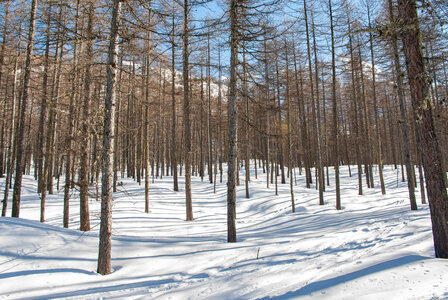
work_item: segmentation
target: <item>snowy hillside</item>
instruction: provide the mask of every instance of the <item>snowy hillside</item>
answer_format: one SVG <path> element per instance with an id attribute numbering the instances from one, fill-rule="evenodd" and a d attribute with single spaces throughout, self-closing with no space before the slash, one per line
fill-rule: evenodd
<path id="1" fill-rule="evenodd" d="M 275 197 L 273 188 L 266 190 L 265 177 L 251 178 L 251 199 L 244 199 L 244 185 L 239 188 L 237 214 L 238 243 L 230 244 L 226 242 L 226 183 L 217 184 L 217 194 L 213 194 L 213 186 L 194 177 L 192 184 L 195 221 L 186 223 L 182 176 L 180 180 L 181 192 L 172 191 L 172 177 L 165 177 L 151 186 L 151 214 L 144 214 L 144 188 L 128 179 L 123 179 L 123 184 L 115 195 L 113 217 L 112 275 L 100 276 L 95 272 L 98 247 L 99 205 L 94 199 L 91 203 L 92 232 L 82 233 L 77 230 L 79 211 L 76 192 L 71 197 L 71 229 L 62 229 L 62 191 L 47 198 L 47 223 L 38 223 L 40 199 L 35 192 L 36 184 L 30 175 L 25 177 L 20 219 L 0 218 L 0 298 L 9 299 L 27 298 L 38 299 L 58 298 L 93 299 L 99 298 L 154 299 L 393 299 L 448 299 L 448 260 L 434 259 L 429 209 L 427 205 L 419 205 L 419 211 L 410 211 L 406 183 L 397 182 L 397 172 L 390 167 L 386 167 L 387 195 L 382 196 L 379 187 L 371 190 L 365 189 L 367 195 L 357 196 L 357 176 L 348 177 L 347 167 L 342 167 L 342 211 L 335 211 L 333 186 L 327 188 L 325 206 L 319 206 L 317 190 L 304 188 L 304 178 L 297 173 L 296 200 L 296 213 L 291 213 L 288 183 L 280 186 L 280 195 Z M 5 181 L 1 180 L 0 191 Z"/>

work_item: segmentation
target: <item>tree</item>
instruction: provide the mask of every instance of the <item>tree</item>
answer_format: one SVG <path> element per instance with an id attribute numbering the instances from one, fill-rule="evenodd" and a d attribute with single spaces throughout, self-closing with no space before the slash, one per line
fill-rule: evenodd
<path id="1" fill-rule="evenodd" d="M 185 149 L 184 153 L 185 157 L 185 183 L 186 205 L 186 221 L 193 221 L 192 199 L 191 190 L 191 143 L 190 120 L 190 99 L 189 76 L 189 13 L 190 9 L 189 4 L 189 0 L 184 0 L 184 23 L 183 46 L 184 44 L 183 53 L 183 66 L 184 110 L 184 129 Z"/>
<path id="2" fill-rule="evenodd" d="M 174 7 L 175 3 L 173 0 L 172 22 L 171 45 L 172 49 L 171 70 L 171 95 L 172 105 L 171 109 L 172 109 L 171 143 L 171 161 L 173 181 L 173 187 L 174 191 L 179 191 L 178 184 L 178 177 L 177 171 L 178 169 L 177 162 L 176 127 L 176 108 L 175 85 L 176 72 L 175 65 L 175 49 L 176 45 L 175 36 L 175 11 Z"/>
<path id="3" fill-rule="evenodd" d="M 231 0 L 229 14 L 230 12 L 230 68 L 229 91 L 228 114 L 229 121 L 228 134 L 228 171 L 227 194 L 227 238 L 228 242 L 237 242 L 236 233 L 236 183 L 237 161 L 236 145 L 237 141 L 237 115 L 236 117 L 237 80 L 238 50 L 239 39 L 238 34 L 238 8 L 239 0 Z"/>
<path id="4" fill-rule="evenodd" d="M 103 275 L 108 275 L 111 271 L 111 245 L 112 223 L 112 208 L 113 176 L 114 143 L 115 115 L 115 109 L 117 93 L 117 75 L 118 53 L 119 31 L 119 26 L 121 19 L 121 12 L 122 0 L 114 0 L 112 12 L 111 25 L 110 41 L 108 53 L 107 76 L 107 82 L 105 104 L 105 112 L 103 136 L 102 163 L 102 179 L 101 212 L 100 235 L 98 262 L 97 272 Z"/>
<path id="5" fill-rule="evenodd" d="M 335 140 L 334 144 L 334 152 L 335 156 L 334 161 L 335 179 L 336 183 L 336 209 L 341 210 L 340 188 L 339 167 L 339 132 L 338 115 L 337 106 L 336 83 L 336 70 L 335 49 L 334 26 L 333 19 L 332 4 L 331 0 L 329 0 L 330 27 L 331 35 L 331 42 L 332 64 L 332 84 L 333 116 L 333 135 Z"/>
<path id="6" fill-rule="evenodd" d="M 69 226 L 69 210 L 70 190 L 72 182 L 71 176 L 73 149 L 72 150 L 73 145 L 75 126 L 75 121 L 73 117 L 69 117 L 67 121 L 68 133 L 68 138 L 66 144 L 67 149 L 65 169 L 64 203 L 63 220 L 63 226 L 67 229 Z M 73 47 L 73 62 L 71 78 L 72 82 L 70 94 L 69 111 L 70 116 L 74 116 L 75 110 L 75 100 L 77 96 L 77 85 L 79 81 L 78 71 L 77 66 L 79 43 L 77 36 L 78 35 L 79 17 L 80 0 L 77 0 L 76 5 L 75 27 L 74 31 L 75 33 L 75 37 Z"/>
<path id="7" fill-rule="evenodd" d="M 9 139 L 9 144 L 10 146 L 8 150 L 7 159 L 7 172 L 5 183 L 4 195 L 2 209 L 2 216 L 6 216 L 7 207 L 8 201 L 9 191 L 12 178 L 14 160 L 14 156 L 15 150 L 14 152 L 16 142 L 15 141 L 15 133 L 14 135 L 15 127 L 16 112 L 17 92 L 17 88 L 18 66 L 18 55 L 15 57 L 14 68 L 13 84 L 12 99 L 10 115 L 11 121 L 9 133 L 10 138 Z"/>
<path id="8" fill-rule="evenodd" d="M 294 186 L 293 188 L 293 172 L 294 166 L 292 154 L 292 150 L 293 146 L 292 142 L 291 121 L 291 112 L 292 106 L 291 106 L 290 83 L 289 71 L 288 50 L 288 45 L 285 38 L 285 51 L 286 73 L 286 90 L 287 112 L 287 120 L 288 154 L 288 161 L 289 183 L 290 187 L 291 205 L 292 212 L 293 214 L 295 211 Z"/>
<path id="9" fill-rule="evenodd" d="M 79 175 L 80 197 L 80 231 L 90 231 L 90 222 L 88 198 L 89 190 L 89 169 L 90 160 L 89 156 L 90 150 L 90 128 L 89 124 L 90 120 L 91 92 L 93 57 L 94 35 L 93 29 L 95 9 L 94 0 L 89 0 L 89 6 L 87 12 L 88 21 L 87 22 L 87 31 L 86 33 L 88 37 L 85 54 L 86 62 L 84 78 L 84 97 L 82 105 L 82 137 L 81 146 L 80 169 Z"/>
<path id="10" fill-rule="evenodd" d="M 6 0 L 5 7 L 5 12 L 3 30 L 2 37 L 2 41 L 0 51 L 0 90 L 2 86 L 3 70 L 4 63 L 6 43 L 8 27 L 9 17 L 9 10 L 10 2 Z M 0 178 L 2 178 L 4 173 L 4 137 L 5 129 L 6 99 L 6 92 L 3 97 L 4 99 L 4 112 L 2 120 L 0 122 L 0 174 Z"/>
<path id="11" fill-rule="evenodd" d="M 150 94 L 149 90 L 150 88 L 150 72 L 151 50 L 151 32 L 152 12 L 151 1 L 149 2 L 148 19 L 147 42 L 146 48 L 147 54 L 146 60 L 145 93 L 145 122 L 144 145 L 144 152 L 145 184 L 145 212 L 149 214 L 149 159 L 150 151 L 148 134 L 149 126 L 149 116 Z M 176 188 L 176 177 L 174 185 Z M 118 122 L 117 124 L 117 130 L 118 128 Z M 115 150 L 118 151 L 118 149 Z"/>
<path id="12" fill-rule="evenodd" d="M 369 34 L 370 47 L 372 76 L 372 80 L 373 102 L 374 108 L 375 126 L 376 132 L 375 130 L 377 141 L 377 152 L 378 166 L 380 178 L 380 182 L 382 194 L 386 194 L 383 172 L 383 166 L 382 149 L 380 131 L 379 116 L 377 100 L 376 89 L 376 75 L 374 54 L 373 41 L 373 36 L 371 22 L 371 9 L 370 7 L 371 3 L 369 3 L 367 9 L 368 20 Z"/>
<path id="13" fill-rule="evenodd" d="M 395 27 L 396 20 L 395 20 L 392 0 L 388 0 L 388 7 L 390 24 L 392 25 L 391 40 L 393 55 L 393 60 L 397 89 L 398 99 L 399 103 L 402 129 L 402 136 L 404 148 L 404 153 L 406 168 L 407 179 L 410 202 L 412 210 L 416 210 L 417 206 L 415 196 L 415 192 L 414 181 L 412 177 L 413 172 L 412 167 L 411 161 L 408 122 L 406 115 L 405 102 L 404 98 L 403 83 L 403 74 L 400 61 L 398 49 L 398 38 Z"/>
<path id="14" fill-rule="evenodd" d="M 316 146 L 317 164 L 316 166 L 318 174 L 318 183 L 317 183 L 319 191 L 319 204 L 324 206 L 324 198 L 323 194 L 324 184 L 323 174 L 321 144 L 319 136 L 320 128 L 320 119 L 318 118 L 316 106 L 318 104 L 315 98 L 315 92 L 313 80 L 311 51 L 309 29 L 308 21 L 307 8 L 306 1 L 304 1 L 304 12 L 306 29 L 307 49 L 308 63 L 308 67 L 310 83 L 312 107 L 313 121 L 314 136 L 316 141 L 315 148 Z"/>
<path id="15" fill-rule="evenodd" d="M 35 27 L 37 4 L 38 0 L 32 0 L 30 14 L 30 21 L 27 45 L 26 54 L 26 58 L 22 91 L 21 104 L 20 102 L 21 109 L 18 127 L 17 142 L 17 147 L 16 166 L 14 186 L 13 196 L 12 217 L 19 217 L 20 207 L 20 202 L 22 179 L 24 167 L 24 146 L 25 138 L 24 138 L 26 114 L 30 81 L 31 77 L 32 59 L 35 31 Z"/>
<path id="16" fill-rule="evenodd" d="M 411 93 L 412 105 L 417 117 L 417 121 L 420 126 L 419 134 L 421 139 L 420 147 L 422 148 L 422 157 L 431 216 L 434 242 L 435 254 L 437 258 L 448 258 L 448 197 L 446 189 L 446 176 L 442 168 L 441 153 L 437 136 L 435 131 L 430 93 L 430 81 L 425 66 L 423 55 L 419 20 L 415 0 L 398 0 L 398 9 L 401 20 L 400 29 L 406 61 L 407 72 Z"/>

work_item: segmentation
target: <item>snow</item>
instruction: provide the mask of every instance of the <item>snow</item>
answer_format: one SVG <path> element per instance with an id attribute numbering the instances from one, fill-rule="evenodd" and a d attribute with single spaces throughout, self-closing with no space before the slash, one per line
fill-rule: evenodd
<path id="1" fill-rule="evenodd" d="M 193 193 L 194 222 L 186 222 L 183 186 L 183 177 L 179 177 L 181 190 L 175 193 L 172 188 L 172 178 L 168 176 L 156 180 L 150 191 L 150 214 L 144 213 L 144 188 L 130 179 L 122 178 L 123 184 L 114 196 L 113 218 L 112 275 L 102 276 L 96 273 L 100 204 L 93 198 L 90 203 L 92 231 L 85 233 L 79 231 L 79 211 L 77 191 L 71 195 L 71 229 L 62 229 L 62 212 L 63 190 L 47 197 L 47 222 L 38 222 L 40 201 L 36 191 L 36 183 L 30 175 L 24 177 L 20 218 L 0 217 L 0 299 L 50 299 L 61 298 L 82 299 L 113 298 L 140 299 L 391 299 L 448 299 L 448 260 L 434 259 L 429 209 L 427 205 L 419 205 L 419 211 L 411 211 L 407 194 L 406 183 L 397 182 L 397 170 L 386 166 L 387 195 L 383 196 L 378 185 L 373 189 L 364 188 L 365 196 L 357 196 L 356 168 L 352 167 L 353 177 L 349 177 L 347 167 L 343 167 L 341 182 L 343 211 L 335 210 L 334 186 L 327 187 L 325 206 L 318 206 L 318 194 L 315 188 L 305 189 L 304 177 L 297 172 L 296 199 L 296 213 L 291 213 L 289 193 L 289 184 L 279 185 L 279 196 L 275 196 L 273 185 L 267 190 L 264 173 L 255 180 L 253 172 L 250 183 L 251 199 L 245 199 L 244 186 L 239 186 L 237 204 L 237 243 L 226 243 L 226 181 L 217 184 L 217 193 L 213 195 L 213 185 L 194 177 L 192 184 Z M 243 169 L 239 175 L 244 184 Z M 0 189 L 5 185 L 2 178 Z"/>

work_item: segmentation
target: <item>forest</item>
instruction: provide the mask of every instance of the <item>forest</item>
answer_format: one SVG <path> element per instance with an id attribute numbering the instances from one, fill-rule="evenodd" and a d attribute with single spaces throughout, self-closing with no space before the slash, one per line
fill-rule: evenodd
<path id="1" fill-rule="evenodd" d="M 195 222 L 195 185 L 207 183 L 209 197 L 224 192 L 227 242 L 237 243 L 238 201 L 264 190 L 272 197 L 287 195 L 290 212 L 298 214 L 303 197 L 298 187 L 316 191 L 313 202 L 321 206 L 332 205 L 344 215 L 347 191 L 366 196 L 377 188 L 385 198 L 394 190 L 393 177 L 405 187 L 408 209 L 414 211 L 429 206 L 435 258 L 448 258 L 448 198 L 447 194 L 448 146 L 448 5 L 445 1 L 387 0 L 101 0 L 7 0 L 0 3 L 0 188 L 2 200 L 2 217 L 20 217 L 24 185 L 31 177 L 35 181 L 33 193 L 40 222 L 48 222 L 47 211 L 52 195 L 61 195 L 60 227 L 73 228 L 73 215 L 78 231 L 89 232 L 92 228 L 92 201 L 101 203 L 97 272 L 103 275 L 111 274 L 114 200 L 129 182 L 135 182 L 141 189 L 142 210 L 150 215 L 157 182 L 164 182 L 183 203 L 184 221 Z M 340 184 L 351 177 L 356 178 L 348 187 Z M 77 211 L 70 209 L 75 201 Z"/>

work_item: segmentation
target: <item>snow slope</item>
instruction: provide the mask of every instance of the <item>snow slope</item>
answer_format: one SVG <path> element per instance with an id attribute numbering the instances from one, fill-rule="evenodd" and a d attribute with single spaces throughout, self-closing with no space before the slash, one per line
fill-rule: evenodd
<path id="1" fill-rule="evenodd" d="M 92 199 L 90 207 L 92 230 L 86 234 L 78 231 L 79 208 L 76 191 L 71 198 L 71 229 L 62 229 L 62 191 L 47 197 L 47 222 L 38 223 L 40 201 L 36 192 L 36 184 L 32 177 L 25 175 L 20 219 L 0 217 L 0 299 L 42 299 L 69 298 L 80 299 L 115 298 L 138 299 L 396 299 L 448 299 L 448 260 L 434 259 L 429 209 L 427 205 L 419 205 L 419 211 L 410 211 L 406 183 L 397 182 L 398 174 L 390 167 L 386 168 L 387 195 L 382 196 L 379 188 L 365 189 L 365 196 L 357 196 L 357 176 L 349 177 L 347 167 L 342 167 L 342 211 L 336 211 L 333 186 L 327 187 L 326 204 L 319 207 L 317 190 L 304 188 L 304 177 L 297 173 L 296 198 L 296 213 L 291 213 L 288 183 L 279 187 L 279 196 L 274 196 L 274 186 L 266 190 L 265 175 L 250 179 L 251 199 L 244 199 L 244 186 L 239 187 L 237 214 L 238 243 L 226 243 L 226 183 L 217 183 L 217 193 L 213 195 L 213 186 L 193 176 L 193 202 L 195 221 L 186 223 L 182 176 L 180 180 L 181 192 L 172 191 L 172 177 L 163 177 L 151 185 L 151 214 L 144 214 L 144 188 L 129 179 L 124 179 L 114 199 L 112 265 L 114 272 L 106 277 L 95 273 L 98 247 L 99 215 L 99 203 Z M 1 191 L 5 181 L 0 181 Z"/>

